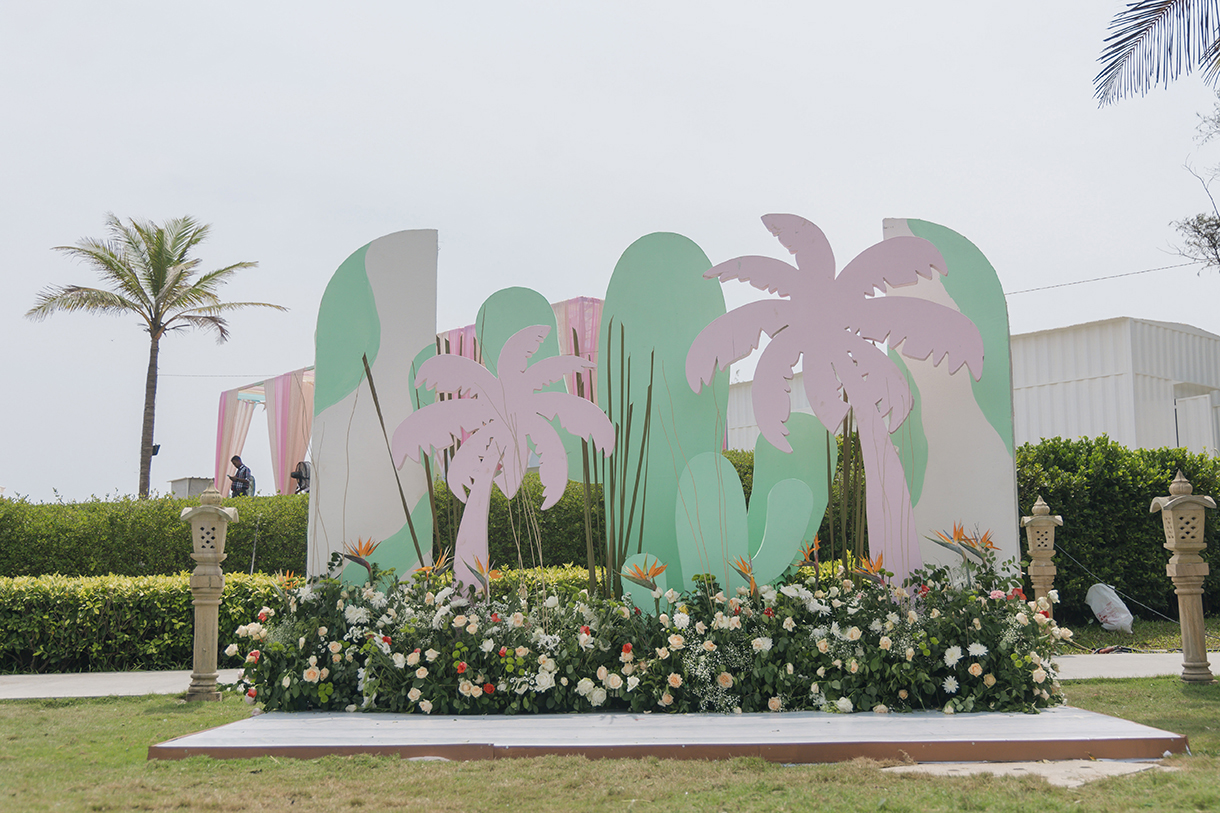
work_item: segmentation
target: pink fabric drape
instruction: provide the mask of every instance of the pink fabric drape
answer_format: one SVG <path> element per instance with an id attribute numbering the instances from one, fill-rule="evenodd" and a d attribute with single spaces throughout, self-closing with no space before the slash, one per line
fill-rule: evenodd
<path id="1" fill-rule="evenodd" d="M 229 482 L 226 475 L 230 473 L 231 459 L 234 455 L 239 455 L 243 448 L 254 411 L 254 404 L 238 398 L 237 389 L 220 393 L 214 483 L 217 490 L 226 495 L 229 493 Z"/>
<path id="2" fill-rule="evenodd" d="M 313 381 L 305 381 L 305 369 L 301 369 L 267 380 L 264 384 L 265 400 L 275 489 L 277 494 L 291 494 L 296 492 L 296 483 L 290 476 L 299 462 L 304 460 L 308 448 L 312 423 L 314 386 Z"/>
<path id="3" fill-rule="evenodd" d="M 596 362 L 603 304 L 603 300 L 590 297 L 579 297 L 561 302 L 552 305 L 556 317 L 560 352 L 565 355 L 578 355 L 582 358 Z M 596 403 L 595 386 L 597 378 L 595 372 L 586 372 L 581 374 L 584 398 Z M 576 395 L 576 374 L 565 376 L 569 392 Z M 580 352 L 575 353 L 577 346 Z M 574 331 L 576 342 L 574 346 Z"/>
<path id="4" fill-rule="evenodd" d="M 460 356 L 481 362 L 481 354 L 478 350 L 475 325 L 472 324 L 464 327 L 450 330 L 440 333 L 438 337 L 440 343 L 439 352 Z"/>

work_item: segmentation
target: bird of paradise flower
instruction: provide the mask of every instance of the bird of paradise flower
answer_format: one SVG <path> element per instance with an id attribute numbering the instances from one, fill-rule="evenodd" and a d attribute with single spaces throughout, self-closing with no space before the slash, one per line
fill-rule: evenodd
<path id="1" fill-rule="evenodd" d="M 625 578 L 645 588 L 654 594 L 659 590 L 655 579 L 667 570 L 668 564 L 661 564 L 659 559 L 654 560 L 650 565 L 646 556 L 642 565 L 632 564 L 620 574 Z M 659 597 L 654 595 L 654 601 L 658 617 L 660 613 Z"/>
<path id="2" fill-rule="evenodd" d="M 345 542 L 343 557 L 364 567 L 368 571 L 370 584 L 374 579 L 373 566 L 369 559 L 381 542 L 375 542 L 371 539 L 358 538 L 355 543 Z"/>

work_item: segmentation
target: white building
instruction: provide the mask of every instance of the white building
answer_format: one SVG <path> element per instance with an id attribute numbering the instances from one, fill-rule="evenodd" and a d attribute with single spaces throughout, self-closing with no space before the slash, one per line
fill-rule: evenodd
<path id="1" fill-rule="evenodd" d="M 1095 437 L 1104 434 L 1128 448 L 1182 447 L 1216 456 L 1220 447 L 1220 337 L 1188 325 L 1124 317 L 1011 336 L 1015 444 L 1020 445 L 1049 437 Z M 727 448 L 752 450 L 759 433 L 753 414 L 750 381 L 732 384 L 729 395 Z M 792 384 L 793 411 L 810 412 L 799 372 Z"/>
<path id="2" fill-rule="evenodd" d="M 1220 337 L 1188 325 L 1124 317 L 1013 336 L 1011 340 L 1014 400 L 1015 440 L 1018 445 L 1048 437 L 1095 437 L 1102 434 L 1129 448 L 1183 447 L 1216 456 L 1220 438 Z"/>

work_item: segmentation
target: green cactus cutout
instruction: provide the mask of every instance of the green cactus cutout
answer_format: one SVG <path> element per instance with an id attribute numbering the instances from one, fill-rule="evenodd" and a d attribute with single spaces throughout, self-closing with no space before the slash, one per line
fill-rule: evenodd
<path id="1" fill-rule="evenodd" d="M 640 552 L 650 553 L 667 563 L 669 585 L 690 585 L 690 575 L 709 571 L 679 555 L 674 519 L 679 475 L 692 459 L 704 452 L 718 456 L 723 444 L 728 394 L 728 371 L 721 371 L 699 395 L 692 391 L 685 379 L 685 357 L 698 332 L 726 310 L 720 283 L 702 276 L 713 264 L 692 240 L 674 233 L 654 233 L 636 240 L 622 254 L 610 279 L 603 309 L 598 350 L 598 402 L 615 425 L 618 433 L 614 455 L 599 467 L 599 479 L 604 486 L 609 547 L 623 551 L 621 560 Z M 718 560 L 711 565 L 719 571 L 722 567 Z M 743 535 L 740 554 L 746 553 Z"/>
<path id="2" fill-rule="evenodd" d="M 766 505 L 766 525 L 761 545 L 755 552 L 751 563 L 756 584 L 770 583 L 778 579 L 800 555 L 800 547 L 814 512 L 815 496 L 807 482 L 794 478 L 780 481 L 767 492 Z M 753 495 L 752 500 L 761 502 L 760 495 Z"/>
<path id="3" fill-rule="evenodd" d="M 674 528 L 681 565 L 682 589 L 691 590 L 694 585 L 692 575 L 706 573 L 714 574 L 727 591 L 749 584 L 730 564 L 741 558 L 748 558 L 748 528 L 744 493 L 735 467 L 718 452 L 705 452 L 694 457 L 686 466 L 678 482 L 674 516 Z"/>
<path id="4" fill-rule="evenodd" d="M 765 534 L 778 519 L 772 519 L 769 493 L 777 484 L 788 479 L 798 479 L 807 486 L 811 494 L 810 513 L 798 537 L 793 541 L 792 554 L 785 566 L 795 560 L 800 551 L 801 542 L 811 544 L 825 513 L 830 493 L 828 476 L 837 466 L 837 445 L 835 439 L 814 415 L 793 412 L 787 421 L 788 439 L 794 450 L 790 453 L 782 452 L 760 435 L 755 447 L 752 495 L 748 516 L 751 553 L 756 553 L 762 546 Z M 756 569 L 756 581 L 762 583 L 771 579 L 760 579 Z M 786 509 L 782 503 L 777 506 L 781 511 Z M 830 455 L 829 466 L 826 459 Z"/>
<path id="5" fill-rule="evenodd" d="M 370 558 L 382 569 L 394 568 L 397 580 L 402 580 L 420 565 L 408 526 L 405 522 L 397 532 L 382 540 Z M 421 541 L 431 540 L 433 532 L 432 514 L 428 497 L 424 495 L 417 503 L 411 514 L 412 522 Z M 345 584 L 362 585 L 368 581 L 368 571 L 360 564 L 346 560 L 340 578 Z M 393 585 L 381 584 L 383 590 Z"/>

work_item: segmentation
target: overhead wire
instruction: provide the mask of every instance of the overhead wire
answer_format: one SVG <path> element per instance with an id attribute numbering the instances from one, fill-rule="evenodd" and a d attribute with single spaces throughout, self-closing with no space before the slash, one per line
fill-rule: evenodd
<path id="1" fill-rule="evenodd" d="M 1190 261 L 1188 262 L 1129 272 L 1087 279 L 1066 282 L 1009 292 L 1004 295 L 1008 296 L 1078 285 L 1121 278 L 1194 265 L 1198 265 L 1200 261 Z"/>

